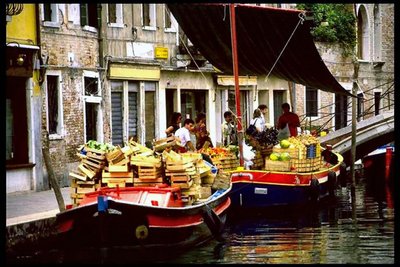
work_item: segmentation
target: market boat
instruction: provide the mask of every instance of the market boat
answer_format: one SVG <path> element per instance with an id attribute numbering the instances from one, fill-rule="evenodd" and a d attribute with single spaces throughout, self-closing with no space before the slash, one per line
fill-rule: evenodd
<path id="1" fill-rule="evenodd" d="M 255 208 L 261 208 L 277 206 L 297 206 L 321 200 L 328 196 L 334 196 L 334 192 L 337 182 L 337 178 L 343 168 L 343 157 L 337 153 L 331 152 L 335 156 L 335 163 L 332 164 L 321 158 L 313 160 L 309 159 L 308 166 L 317 166 L 312 164 L 320 164 L 320 166 L 313 171 L 297 171 L 290 166 L 286 171 L 268 170 L 246 170 L 242 168 L 232 172 L 231 176 L 232 188 L 231 195 L 232 207 Z"/>
<path id="2" fill-rule="evenodd" d="M 240 165 L 243 166 L 243 137 L 239 82 L 239 74 L 244 75 L 276 75 L 277 77 L 337 94 L 355 97 L 340 85 L 323 62 L 310 33 L 311 26 L 304 11 L 234 4 L 167 4 L 170 10 L 189 39 L 216 68 L 226 74 L 233 74 L 235 86 L 235 101 L 239 139 Z M 232 206 L 251 207 L 261 207 L 286 204 L 299 204 L 311 199 L 317 200 L 333 191 L 332 181 L 339 175 L 343 158 L 340 154 L 330 152 L 338 162 L 332 163 L 328 160 L 327 164 L 321 157 L 317 158 L 311 167 L 318 167 L 310 171 L 276 170 L 246 170 L 242 167 L 232 172 L 231 180 L 232 184 L 232 190 L 231 194 Z M 303 67 L 304 62 L 308 62 L 307 68 Z M 239 23 L 236 28 L 236 19 Z M 241 61 L 237 58 L 241 55 Z"/>
<path id="3" fill-rule="evenodd" d="M 204 200 L 189 204 L 185 203 L 180 187 L 161 186 L 109 188 L 103 187 L 96 191 L 85 194 L 78 206 L 70 208 L 57 214 L 56 223 L 60 237 L 69 242 L 72 240 L 76 246 L 138 246 L 142 248 L 153 247 L 186 247 L 204 242 L 213 237 L 218 237 L 224 226 L 226 218 L 226 212 L 231 203 L 228 195 L 232 188 L 215 190 L 211 196 Z"/>

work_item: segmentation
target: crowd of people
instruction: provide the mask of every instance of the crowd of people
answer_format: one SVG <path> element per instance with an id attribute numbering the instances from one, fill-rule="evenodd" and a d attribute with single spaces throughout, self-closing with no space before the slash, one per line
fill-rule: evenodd
<path id="1" fill-rule="evenodd" d="M 209 135 L 206 123 L 206 114 L 203 112 L 198 113 L 195 120 L 188 118 L 184 120 L 182 126 L 182 114 L 179 112 L 174 112 L 171 117 L 171 119 L 165 132 L 167 136 L 175 136 L 179 138 L 179 140 L 176 150 L 180 152 L 190 151 L 195 152 L 201 150 L 202 148 L 215 147 Z M 298 136 L 297 128 L 300 127 L 300 121 L 298 115 L 295 113 L 290 111 L 290 105 L 287 103 L 282 103 L 282 115 L 277 119 L 276 128 L 279 131 L 278 138 L 283 139 L 292 136 Z M 224 120 L 221 126 L 222 134 L 222 142 L 223 146 L 238 145 L 238 140 L 237 117 L 230 111 L 226 111 L 224 114 Z M 266 123 L 265 119 L 268 108 L 266 104 L 260 104 L 254 111 L 249 124 L 253 129 L 251 133 L 247 132 L 250 137 L 262 132 L 271 126 Z"/>

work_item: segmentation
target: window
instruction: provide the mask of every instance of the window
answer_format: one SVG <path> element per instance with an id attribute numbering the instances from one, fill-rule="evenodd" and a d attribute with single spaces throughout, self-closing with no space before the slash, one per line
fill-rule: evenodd
<path id="1" fill-rule="evenodd" d="M 318 90 L 314 88 L 310 87 L 306 87 L 306 116 L 309 117 L 317 117 L 318 115 Z"/>
<path id="2" fill-rule="evenodd" d="M 60 84 L 60 75 L 55 74 L 53 75 L 46 75 L 46 94 L 47 110 L 46 108 L 47 114 L 47 128 L 49 135 L 57 135 L 61 136 L 63 134 L 62 131 L 63 120 L 62 105 L 61 98 L 62 100 L 62 92 Z"/>
<path id="3" fill-rule="evenodd" d="M 150 145 L 155 136 L 155 121 L 156 105 L 155 107 L 156 99 L 156 83 L 154 82 L 144 82 L 145 98 L 145 113 L 144 115 L 146 119 L 145 120 L 145 141 L 146 143 L 150 142 Z"/>
<path id="4" fill-rule="evenodd" d="M 195 120 L 197 114 L 201 112 L 205 112 L 206 114 L 206 90 L 181 90 L 181 105 L 182 121 L 182 125 L 183 127 L 183 122 L 186 118 L 190 118 L 194 120 Z"/>
<path id="5" fill-rule="evenodd" d="M 358 43 L 357 41 L 358 47 L 358 57 L 363 60 L 368 60 L 369 58 L 369 26 L 367 14 L 365 7 L 362 4 L 359 9 L 358 16 L 358 24 L 357 22 L 358 28 Z"/>
<path id="6" fill-rule="evenodd" d="M 164 21 L 164 25 L 165 29 L 169 29 L 172 28 L 171 16 L 172 16 L 170 11 L 165 5 Z"/>
<path id="7" fill-rule="evenodd" d="M 358 97 L 357 100 L 357 121 L 359 121 L 363 119 L 364 115 L 364 102 L 363 95 L 364 94 L 360 93 L 356 96 Z"/>
<path id="8" fill-rule="evenodd" d="M 122 145 L 131 138 L 137 141 L 138 139 L 138 102 L 139 82 L 135 82 L 111 81 L 111 115 L 112 143 L 115 145 Z"/>
<path id="9" fill-rule="evenodd" d="M 375 4 L 374 7 L 374 60 L 376 61 L 380 61 L 381 59 L 381 38 L 382 32 L 381 34 L 382 29 L 381 28 L 380 17 L 380 13 L 379 4 Z"/>
<path id="10" fill-rule="evenodd" d="M 84 84 L 83 97 L 85 105 L 84 110 L 85 132 L 85 142 L 91 140 L 95 140 L 102 143 L 103 133 L 101 118 L 101 109 L 100 104 L 102 100 L 100 90 L 100 86 L 99 82 L 98 73 L 90 71 L 84 71 L 83 84 Z"/>
<path id="11" fill-rule="evenodd" d="M 93 28 L 96 29 L 98 28 L 98 20 L 100 20 L 100 18 L 98 18 L 98 13 L 97 4 L 80 4 L 80 13 L 81 25 L 84 26 L 88 26 Z"/>
<path id="12" fill-rule="evenodd" d="M 123 22 L 123 9 L 122 4 L 107 4 L 107 8 L 108 18 L 107 16 L 108 21 L 108 25 L 112 27 L 124 27 Z"/>
<path id="13" fill-rule="evenodd" d="M 381 96 L 381 92 L 374 92 L 374 101 L 375 111 L 375 115 L 379 115 L 380 113 L 380 108 Z"/>
<path id="14" fill-rule="evenodd" d="M 43 25 L 49 27 L 59 27 L 60 25 L 58 15 L 58 4 L 54 4 L 46 3 L 47 4 L 42 4 L 42 17 Z"/>
<path id="15" fill-rule="evenodd" d="M 245 107 L 249 107 L 248 102 L 249 97 L 248 99 L 249 90 L 243 90 L 243 87 L 240 87 L 240 99 L 241 99 L 240 103 L 240 107 L 242 118 L 242 122 L 243 128 L 246 128 L 247 123 L 252 117 L 252 111 L 248 111 Z M 234 87 L 230 86 L 229 85 L 228 98 L 228 106 L 230 110 L 231 110 L 236 114 L 237 114 L 236 105 L 236 95 Z"/>
<path id="16" fill-rule="evenodd" d="M 152 30 L 156 30 L 156 8 L 155 4 L 142 4 L 142 23 L 143 29 Z"/>

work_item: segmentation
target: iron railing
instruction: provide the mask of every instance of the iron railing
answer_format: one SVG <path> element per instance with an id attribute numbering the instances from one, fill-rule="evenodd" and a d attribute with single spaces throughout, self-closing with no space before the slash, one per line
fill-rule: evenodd
<path id="1" fill-rule="evenodd" d="M 389 87 L 382 93 L 378 99 L 376 99 L 373 93 L 371 98 L 362 98 L 362 103 L 370 103 L 369 107 L 362 112 L 361 114 L 357 114 L 357 121 L 363 120 L 365 116 L 366 117 L 370 118 L 372 114 L 375 115 L 382 113 L 380 112 L 394 109 L 394 79 L 388 82 L 372 88 L 368 90 L 363 92 L 363 96 L 369 95 L 368 93 L 374 90 L 384 86 L 389 85 Z M 321 131 L 332 131 L 333 129 L 338 130 L 332 122 L 335 117 L 336 113 L 335 112 L 329 113 L 319 111 L 328 109 L 335 110 L 335 106 L 339 103 L 335 102 L 333 103 L 319 108 L 318 117 L 313 119 L 307 114 L 303 114 L 299 115 L 302 130 L 306 130 L 314 131 L 314 133 L 319 135 Z M 351 117 L 351 112 L 347 112 L 346 126 L 350 124 L 352 120 Z M 344 111 L 351 111 L 352 102 L 349 101 Z M 383 103 L 376 111 L 375 106 L 375 101 L 379 99 L 378 103 Z M 386 101 L 380 101 L 382 100 L 388 100 Z"/>

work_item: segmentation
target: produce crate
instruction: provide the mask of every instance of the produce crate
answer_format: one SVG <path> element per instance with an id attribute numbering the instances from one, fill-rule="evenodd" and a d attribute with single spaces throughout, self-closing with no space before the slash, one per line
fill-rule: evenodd
<path id="1" fill-rule="evenodd" d="M 142 166 L 138 166 L 138 174 L 139 178 L 144 179 L 153 179 L 160 178 L 162 175 L 162 171 L 161 167 L 154 167 Z"/>
<path id="2" fill-rule="evenodd" d="M 308 172 L 317 171 L 321 168 L 322 164 L 322 162 L 321 157 L 315 157 L 317 158 L 303 159 L 292 159 L 291 161 L 292 167 L 292 171 L 295 172 Z"/>
<path id="3" fill-rule="evenodd" d="M 171 137 L 160 139 L 158 140 L 153 142 L 153 146 L 154 150 L 158 152 L 161 151 L 165 150 L 167 148 L 172 147 L 176 145 L 176 137 L 174 136 L 169 136 Z"/>
<path id="4" fill-rule="evenodd" d="M 268 159 L 266 159 L 265 162 L 265 169 L 269 171 L 279 171 L 283 172 L 290 171 L 291 169 L 291 161 L 275 161 Z"/>

